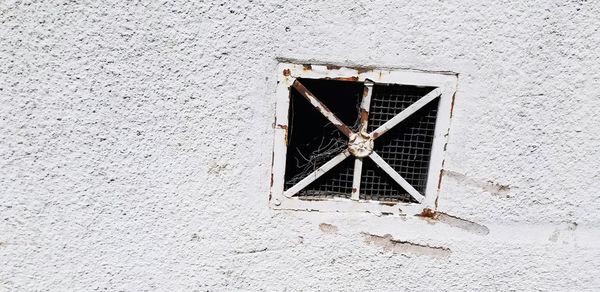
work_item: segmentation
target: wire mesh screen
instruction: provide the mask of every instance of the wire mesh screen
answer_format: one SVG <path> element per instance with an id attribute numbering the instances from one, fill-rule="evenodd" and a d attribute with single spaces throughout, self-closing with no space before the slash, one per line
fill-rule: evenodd
<path id="1" fill-rule="evenodd" d="M 392 202 L 416 202 L 413 197 L 409 194 L 400 186 L 386 173 L 380 168 L 369 158 L 363 158 L 363 166 L 361 180 L 360 195 L 360 199 L 365 200 L 387 201 Z"/>
<path id="2" fill-rule="evenodd" d="M 375 151 L 397 172 L 420 193 L 424 196 L 426 186 L 432 145 L 435 128 L 439 99 L 438 97 L 425 106 L 375 141 Z M 369 126 L 370 131 L 374 130 L 434 89 L 410 86 L 377 84 L 374 88 L 371 103 Z M 389 190 L 381 184 L 372 184 L 366 183 L 363 198 L 374 200 L 383 200 L 389 198 Z M 404 202 L 409 202 L 413 200 L 401 187 L 401 192 L 392 197 Z M 383 195 L 376 196 L 379 192 Z"/>
<path id="3" fill-rule="evenodd" d="M 299 192 L 297 196 L 301 198 L 318 198 L 322 199 L 339 197 L 337 198 L 350 198 L 351 194 L 353 177 L 354 161 L 351 157 L 346 158 L 346 159 L 331 170 L 306 187 L 306 188 Z"/>

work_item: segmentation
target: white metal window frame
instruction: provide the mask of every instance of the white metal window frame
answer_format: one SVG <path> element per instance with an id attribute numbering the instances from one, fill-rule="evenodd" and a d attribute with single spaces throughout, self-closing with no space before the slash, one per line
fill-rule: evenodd
<path id="1" fill-rule="evenodd" d="M 414 215 L 422 213 L 426 209 L 436 210 L 446 147 L 458 77 L 456 73 L 446 72 L 434 72 L 400 69 L 374 69 L 356 68 L 311 64 L 280 63 L 277 70 L 276 111 L 274 125 L 274 140 L 270 195 L 270 206 L 275 209 L 368 212 L 380 214 Z M 370 82 L 435 87 L 433 91 L 414 103 L 422 106 L 408 108 L 374 131 L 385 132 L 384 126 L 398 124 L 403 118 L 407 117 L 436 97 L 440 97 L 432 148 L 425 195 L 420 197 L 412 194 L 420 203 L 388 202 L 360 200 L 357 191 L 350 199 L 342 198 L 299 198 L 292 195 L 327 171 L 348 156 L 352 156 L 347 149 L 311 174 L 309 178 L 284 192 L 284 187 L 288 132 L 288 116 L 290 101 L 290 90 L 297 78 L 328 79 L 364 82 L 368 86 Z M 408 183 L 393 169 L 385 169 L 386 164 L 376 152 L 372 152 L 369 157 L 406 189 Z M 325 108 L 318 108 L 318 98 L 309 94 L 304 96 L 335 125 L 339 120 Z M 359 159 L 355 157 L 356 161 L 354 173 L 360 176 Z M 364 95 L 370 98 L 371 90 Z M 354 179 L 353 190 L 358 182 Z M 391 120 L 398 120 L 394 124 Z M 367 102 L 366 109 L 370 108 Z"/>

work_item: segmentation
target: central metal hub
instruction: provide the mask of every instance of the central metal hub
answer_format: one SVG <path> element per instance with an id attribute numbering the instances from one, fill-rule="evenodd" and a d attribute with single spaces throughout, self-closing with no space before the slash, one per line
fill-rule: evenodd
<path id="1" fill-rule="evenodd" d="M 365 133 L 352 133 L 349 138 L 348 147 L 349 152 L 356 157 L 367 157 L 373 152 L 374 144 L 372 137 Z"/>

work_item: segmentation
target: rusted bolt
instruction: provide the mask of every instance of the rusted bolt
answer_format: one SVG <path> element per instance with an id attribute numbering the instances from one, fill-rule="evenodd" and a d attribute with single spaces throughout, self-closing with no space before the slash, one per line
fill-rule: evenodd
<path id="1" fill-rule="evenodd" d="M 360 157 L 360 158 L 369 156 L 373 151 L 374 143 L 372 138 L 368 134 L 361 132 L 357 133 L 350 134 L 348 145 L 348 149 L 350 153 L 356 157 Z"/>

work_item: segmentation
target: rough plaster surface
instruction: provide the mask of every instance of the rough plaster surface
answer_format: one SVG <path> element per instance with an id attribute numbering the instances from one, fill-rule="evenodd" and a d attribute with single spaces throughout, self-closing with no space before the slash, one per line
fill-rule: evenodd
<path id="1" fill-rule="evenodd" d="M 279 290 L 499 290 L 598 291 L 600 263 L 600 110 L 600 4 L 596 1 L 312 1 L 231 1 L 27 1 L 1 0 L 0 5 L 0 291 Z M 273 131 L 274 97 L 277 57 L 328 62 L 345 65 L 365 65 L 454 71 L 461 74 L 439 206 L 447 220 L 336 213 L 273 211 L 267 207 Z M 429 252 L 427 247 L 444 248 L 443 257 Z"/>

